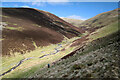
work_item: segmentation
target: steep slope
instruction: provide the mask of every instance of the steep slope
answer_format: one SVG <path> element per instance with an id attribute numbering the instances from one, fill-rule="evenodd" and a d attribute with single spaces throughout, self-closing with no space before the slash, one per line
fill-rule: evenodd
<path id="1" fill-rule="evenodd" d="M 94 17 L 87 20 L 82 23 L 81 22 L 81 26 L 80 24 L 79 27 L 85 30 L 89 30 L 87 31 L 91 32 L 99 28 L 110 25 L 113 23 L 118 21 L 118 9 L 116 9 L 111 11 L 110 11 L 99 14 Z"/>
<path id="2" fill-rule="evenodd" d="M 64 36 L 68 38 L 71 38 L 79 35 L 84 32 L 78 28 L 68 23 L 56 16 L 48 12 L 35 9 L 29 8 L 2 8 L 2 15 L 0 15 L 0 18 L 2 18 L 2 23 L 1 23 L 3 28 L 2 33 L 2 52 L 3 55 L 7 55 L 11 53 L 20 52 L 22 54 L 24 53 L 35 49 L 35 47 L 44 46 L 51 44 L 55 44 L 62 41 L 64 38 Z"/>
<path id="3" fill-rule="evenodd" d="M 120 41 L 118 41 L 118 38 L 120 33 L 117 33 L 110 35 L 104 38 L 99 39 L 94 41 L 88 45 L 84 48 L 80 48 L 82 49 L 76 51 L 76 54 L 73 55 L 66 59 L 61 60 L 54 65 L 49 68 L 45 68 L 41 70 L 36 71 L 36 73 L 33 73 L 35 74 L 30 77 L 34 78 L 56 78 L 54 77 L 61 78 L 116 78 L 120 77 L 119 74 L 120 71 L 118 62 L 119 60 L 118 48 Z"/>
<path id="4" fill-rule="evenodd" d="M 120 13 L 120 9 L 119 8 L 111 11 L 110 11 L 99 14 L 94 17 L 87 20 L 80 24 L 82 25 L 78 26 L 83 29 L 82 30 L 88 31 L 87 32 L 88 35 L 86 36 L 89 41 L 96 40 L 98 38 L 104 37 L 117 31 L 120 30 L 119 26 L 118 28 L 120 20 L 120 16 L 117 15 Z M 82 39 L 85 40 L 87 39 L 84 39 L 85 37 L 81 39 L 76 40 L 73 45 L 73 46 L 76 45 L 80 45 L 81 43 L 81 41 Z"/>
<path id="5" fill-rule="evenodd" d="M 36 71 L 35 73 L 30 76 L 30 78 L 67 78 L 71 79 L 71 80 L 75 78 L 82 78 L 86 79 L 90 78 L 101 78 L 99 79 L 108 78 L 118 80 L 120 77 L 119 57 L 119 53 L 120 35 L 120 31 L 118 21 L 120 22 L 120 17 L 117 16 L 118 20 L 113 21 L 113 23 L 106 24 L 106 26 L 103 26 L 101 29 L 100 27 L 95 31 L 91 33 L 86 36 L 74 41 L 73 43 L 75 46 L 76 42 L 78 47 L 79 45 L 79 48 L 66 56 L 60 59 L 62 60 L 57 61 L 49 68 L 45 68 L 41 70 Z M 115 14 L 117 10 L 113 10 L 115 12 L 109 11 L 113 14 Z M 98 18 L 98 21 L 103 19 L 104 22 L 104 19 L 104 18 L 101 19 L 102 16 Z M 111 18 L 112 19 L 105 22 L 107 23 L 113 20 L 113 18 Z M 106 12 L 106 14 L 104 13 L 102 14 L 106 15 L 110 12 Z M 91 25 L 90 28 L 92 29 Z M 103 24 L 100 25 L 104 25 L 104 23 Z M 94 27 L 93 29 L 95 29 Z M 83 45 L 85 46 L 82 46 Z"/>
<path id="6" fill-rule="evenodd" d="M 74 19 L 61 17 L 61 19 L 62 19 L 71 24 L 77 27 L 81 26 L 79 25 L 84 21 L 82 20 Z"/>

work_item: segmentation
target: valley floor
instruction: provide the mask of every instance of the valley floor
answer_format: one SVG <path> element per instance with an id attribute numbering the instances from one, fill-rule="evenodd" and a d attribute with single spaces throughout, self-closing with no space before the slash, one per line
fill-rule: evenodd
<path id="1" fill-rule="evenodd" d="M 70 47 L 70 45 L 72 42 L 73 41 L 81 37 L 77 37 L 70 39 L 66 39 L 62 41 L 63 42 L 57 44 L 53 44 L 49 46 L 43 47 L 42 48 L 40 47 L 36 48 L 36 50 L 29 52 L 31 53 L 22 54 L 16 53 L 15 55 L 8 57 L 2 57 L 2 65 L 0 65 L 0 67 L 2 67 L 1 71 L 0 75 L 1 73 L 1 77 L 6 78 L 14 78 L 12 77 L 16 78 L 27 77 L 34 73 L 37 70 L 41 68 L 42 68 L 48 64 L 51 64 L 52 63 L 73 51 L 76 48 L 74 47 Z M 70 48 L 65 50 L 62 50 L 64 51 L 61 50 L 67 48 L 65 47 Z"/>

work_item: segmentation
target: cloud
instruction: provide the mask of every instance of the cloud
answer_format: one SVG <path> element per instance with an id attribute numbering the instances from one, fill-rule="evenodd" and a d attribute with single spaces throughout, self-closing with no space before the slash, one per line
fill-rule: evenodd
<path id="1" fill-rule="evenodd" d="M 17 0 L 15 1 L 26 2 L 68 2 L 72 0 Z M 5 1 L 10 1 L 8 0 L 2 0 Z"/>
<path id="2" fill-rule="evenodd" d="M 19 7 L 24 7 L 29 8 L 31 6 L 28 6 L 24 5 L 26 6 L 21 6 Z"/>
<path id="3" fill-rule="evenodd" d="M 30 4 L 34 5 L 39 6 L 44 6 L 46 4 L 43 2 L 33 2 Z"/>
<path id="4" fill-rule="evenodd" d="M 72 16 L 67 16 L 67 18 L 78 19 L 83 20 L 87 20 L 87 18 L 84 18 L 80 16 L 76 15 L 70 15 Z"/>
<path id="5" fill-rule="evenodd" d="M 67 5 L 68 4 L 70 0 L 46 0 L 47 3 L 51 5 Z"/>
<path id="6" fill-rule="evenodd" d="M 65 6 L 68 1 L 69 3 L 69 0 L 34 0 L 32 3 L 31 1 L 32 5 L 41 6 L 45 6 L 45 2 L 46 2 L 51 5 L 56 5 L 63 4 L 61 5 L 65 4 Z"/>

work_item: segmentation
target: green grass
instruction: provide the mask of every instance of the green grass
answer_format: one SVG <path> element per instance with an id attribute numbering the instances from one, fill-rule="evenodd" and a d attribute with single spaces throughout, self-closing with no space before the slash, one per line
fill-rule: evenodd
<path id="1" fill-rule="evenodd" d="M 10 73 L 4 76 L 3 78 L 21 78 L 26 77 L 26 78 L 32 75 L 33 73 L 34 75 L 34 71 L 35 72 L 41 68 L 42 68 L 49 63 L 50 64 L 55 61 L 58 60 L 64 56 L 68 54 L 73 50 L 75 49 L 73 48 L 69 48 L 71 49 L 68 49 L 65 51 L 58 53 L 57 54 L 48 56 L 41 59 L 34 59 L 26 61 L 21 65 L 19 65 L 21 66 L 17 68 L 17 69 Z M 29 67 L 25 68 L 26 66 L 30 66 L 27 64 L 31 64 L 32 67 Z M 33 62 L 37 62 L 37 64 L 33 65 L 32 66 Z"/>
<path id="2" fill-rule="evenodd" d="M 32 41 L 35 48 L 37 48 L 37 46 L 35 42 L 33 41 Z"/>
<path id="3" fill-rule="evenodd" d="M 27 69 L 26 68 L 24 69 L 21 70 L 23 71 L 19 70 L 9 73 L 2 78 L 26 78 L 33 74 L 34 74 L 34 72 L 41 68 L 42 68 L 48 63 L 46 62 L 42 63 L 44 64 L 38 64 Z M 17 73 L 17 74 L 16 75 L 16 73 Z"/>
<path id="4" fill-rule="evenodd" d="M 4 40 L 4 38 L 1 39 L 0 37 L 0 41 Z"/>
<path id="5" fill-rule="evenodd" d="M 41 59 L 39 59 L 37 58 L 26 61 L 13 71 L 8 74 L 2 77 L 5 78 L 13 78 L 13 77 L 15 78 L 20 77 L 18 78 L 22 77 L 21 78 L 25 76 L 27 76 L 25 77 L 32 75 L 28 73 L 32 73 L 36 71 L 36 69 L 40 69 L 41 68 L 49 63 L 51 63 L 57 60 L 59 60 L 59 59 L 73 51 L 76 48 L 74 47 L 70 47 L 64 51 L 58 52 L 58 53 L 54 55 L 50 55 Z M 1 70 L 2 73 L 8 70 L 12 67 L 14 66 L 10 64 L 17 63 L 22 59 L 32 57 L 40 57 L 40 56 L 54 52 L 56 51 L 53 49 L 59 46 L 55 44 L 48 45 L 50 46 L 41 47 L 37 47 L 34 42 L 33 41 L 33 45 L 36 46 L 36 49 L 35 50 L 25 54 L 15 53 L 16 54 L 11 53 L 11 56 L 2 57 L 2 67 L 7 69 L 2 70 L 4 69 Z M 80 37 L 76 37 L 69 39 L 66 38 L 60 43 L 57 44 L 62 44 L 63 48 L 60 48 L 60 50 L 61 50 L 67 46 L 65 45 L 68 45 L 73 41 L 79 38 Z M 12 66 L 9 66 L 10 65 Z M 33 67 L 30 67 L 31 66 Z"/>
<path id="6" fill-rule="evenodd" d="M 39 57 L 45 54 L 47 54 L 54 51 L 54 48 L 56 48 L 56 45 L 51 45 L 49 46 L 36 48 L 34 51 L 29 52 L 31 53 L 27 53 L 22 55 L 19 53 L 15 53 L 13 54 L 12 52 L 10 57 L 8 56 L 2 57 L 2 67 L 5 67 L 3 68 L 8 67 L 7 71 L 10 67 L 14 66 L 12 65 L 9 67 L 7 66 L 13 63 L 17 63 L 18 62 L 22 59 L 30 57 Z M 41 53 L 41 51 L 44 51 L 44 53 Z M 7 70 L 3 70 L 2 72 L 6 71 Z"/>
<path id="7" fill-rule="evenodd" d="M 51 64 L 53 62 L 58 60 L 64 56 L 72 52 L 75 48 L 76 47 L 70 47 L 68 48 L 64 51 L 62 51 L 54 55 L 52 55 L 45 57 L 41 59 L 33 59 L 26 61 L 16 69 L 10 73 L 4 76 L 3 78 L 20 78 L 34 76 L 36 72 L 37 74 L 38 72 L 38 71 L 49 63 Z M 58 46 L 54 44 L 51 44 L 51 45 L 44 47 L 37 47 L 36 45 L 36 49 L 33 51 L 29 53 L 27 53 L 23 55 L 16 53 L 16 57 L 7 57 L 5 58 L 4 56 L 3 61 L 3 65 L 4 67 L 8 66 L 6 64 L 10 65 L 11 63 L 19 61 L 25 57 L 25 58 L 32 57 L 39 57 L 45 54 L 48 54 L 54 51 L 54 47 L 55 48 Z M 117 25 L 118 27 L 117 23 L 117 22 L 115 23 L 110 25 L 102 28 L 94 32 L 97 34 L 93 34 L 89 36 L 93 40 L 106 36 L 115 32 L 118 30 Z M 87 50 L 83 50 L 85 51 L 80 54 L 81 55 L 86 54 L 99 48 L 101 48 L 102 45 L 103 47 L 108 44 L 104 40 L 102 44 L 101 42 L 101 46 L 98 45 L 91 46 L 91 43 L 90 46 L 88 44 L 88 48 L 85 49 Z M 73 41 L 80 38 L 81 37 L 73 37 L 75 38 L 69 39 L 66 38 L 60 43 L 57 44 L 62 44 L 63 47 L 68 47 L 65 45 L 69 44 L 73 43 L 71 42 Z M 77 65 L 75 65 L 71 68 L 74 69 L 81 68 L 81 66 Z M 70 61 L 73 62 L 71 61 L 76 60 L 76 57 L 71 57 Z M 82 35 L 85 35 L 89 33 L 86 32 L 86 33 Z M 35 46 L 35 44 L 33 41 L 33 45 Z M 43 51 L 44 51 L 44 53 L 40 53 Z M 61 63 L 61 64 L 65 64 L 63 63 L 65 62 Z M 31 66 L 33 67 L 28 67 Z"/>
<path id="8" fill-rule="evenodd" d="M 118 22 L 114 22 L 116 23 L 113 23 L 100 29 L 99 29 L 93 33 L 93 34 L 88 37 L 89 38 L 93 40 L 106 36 L 111 34 L 117 31 L 118 31 Z"/>
<path id="9" fill-rule="evenodd" d="M 98 28 L 102 26 L 108 25 L 116 21 L 118 21 L 118 11 L 114 10 L 115 11 L 112 11 L 104 13 L 97 15 L 96 16 L 85 21 L 78 26 L 84 26 L 86 28 L 97 28 L 98 26 Z"/>
<path id="10" fill-rule="evenodd" d="M 0 14 L 1 17 L 10 18 L 9 16 L 1 15 Z"/>
<path id="11" fill-rule="evenodd" d="M 24 29 L 21 27 L 5 27 L 6 29 L 15 30 L 22 31 Z"/>
<path id="12" fill-rule="evenodd" d="M 10 73 L 4 76 L 4 78 L 19 78 L 28 77 L 34 74 L 34 72 L 35 72 L 49 63 L 51 63 L 58 60 L 64 56 L 72 52 L 75 48 L 76 47 L 70 47 L 66 46 L 66 45 L 70 45 L 73 41 L 80 38 L 81 37 L 76 37 L 69 39 L 65 37 L 65 39 L 60 43 L 57 44 L 62 44 L 63 48 L 61 48 L 61 50 L 66 47 L 68 47 L 65 51 L 62 51 L 54 55 L 52 55 L 45 57 L 41 59 L 33 59 L 26 61 L 16 69 Z M 35 50 L 28 53 L 22 55 L 18 53 L 15 54 L 15 58 L 14 55 L 10 56 L 12 57 L 7 57 L 7 56 L 2 58 L 2 61 L 3 67 L 7 67 L 9 68 L 5 70 L 0 71 L 3 72 L 5 72 L 6 71 L 12 67 L 12 65 L 8 67 L 8 64 L 9 65 L 13 63 L 17 63 L 18 62 L 22 59 L 30 57 L 39 57 L 45 54 L 50 54 L 48 53 L 54 52 L 54 48 L 58 47 L 56 46 L 58 45 L 52 44 L 48 46 L 42 47 L 37 47 L 35 43 L 34 42 L 33 40 L 33 44 L 36 48 Z M 95 40 L 95 39 L 103 37 L 115 32 L 118 30 L 118 24 L 117 22 L 115 23 L 110 25 L 102 28 L 94 32 L 95 34 L 90 35 L 89 38 L 91 38 L 91 40 Z M 90 47 L 89 49 L 82 53 L 84 54 L 92 51 L 94 47 Z M 80 36 L 84 36 L 88 34 L 87 32 L 82 35 Z M 8 28 L 11 29 L 16 29 L 14 28 Z M 98 48 L 97 45 L 95 49 Z M 33 67 L 28 67 L 31 66 Z M 14 53 L 10 53 L 12 54 Z"/>
<path id="13" fill-rule="evenodd" d="M 16 25 L 18 24 L 14 24 L 12 25 Z"/>
<path id="14" fill-rule="evenodd" d="M 30 76 L 37 78 L 41 78 L 41 77 L 45 78 L 45 77 L 49 78 L 51 77 L 56 78 L 54 77 L 59 78 L 60 78 L 64 76 L 68 78 L 79 77 L 83 77 L 81 78 L 88 77 L 98 78 L 100 77 L 101 79 L 101 76 L 113 76 L 111 77 L 117 76 L 118 72 L 117 74 L 119 67 L 118 69 L 117 63 L 118 58 L 115 56 L 119 54 L 118 53 L 114 51 L 118 50 L 117 49 L 117 33 L 104 37 L 99 40 L 94 41 L 85 47 L 83 51 L 77 51 L 77 53 L 72 56 L 68 57 L 70 58 L 64 59 L 58 62 L 54 65 L 49 68 L 50 69 L 46 68 L 42 70 L 39 70 Z M 116 62 L 112 62 L 113 61 L 114 61 L 115 59 Z M 111 64 L 115 66 L 110 66 Z M 115 73 L 111 71 L 113 71 L 114 69 Z M 107 72 L 110 71 L 110 73 Z M 108 65 L 105 64 L 107 63 Z M 110 43 L 112 44 L 109 44 Z M 113 75 L 110 75 L 111 74 Z"/>

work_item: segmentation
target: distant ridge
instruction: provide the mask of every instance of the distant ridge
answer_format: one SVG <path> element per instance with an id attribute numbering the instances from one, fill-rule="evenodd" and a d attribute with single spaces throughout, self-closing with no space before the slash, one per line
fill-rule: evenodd
<path id="1" fill-rule="evenodd" d="M 79 25 L 83 22 L 85 21 L 82 20 L 69 18 L 62 17 L 60 18 L 71 24 L 77 27 L 79 27 Z"/>
<path id="2" fill-rule="evenodd" d="M 115 9 L 111 11 L 106 12 L 96 15 L 96 16 L 89 19 L 80 24 L 79 27 L 85 30 L 89 30 L 87 31 L 92 32 L 97 29 L 103 27 L 110 25 L 115 22 L 118 21 L 118 12 L 120 9 L 118 8 L 116 9 Z"/>

